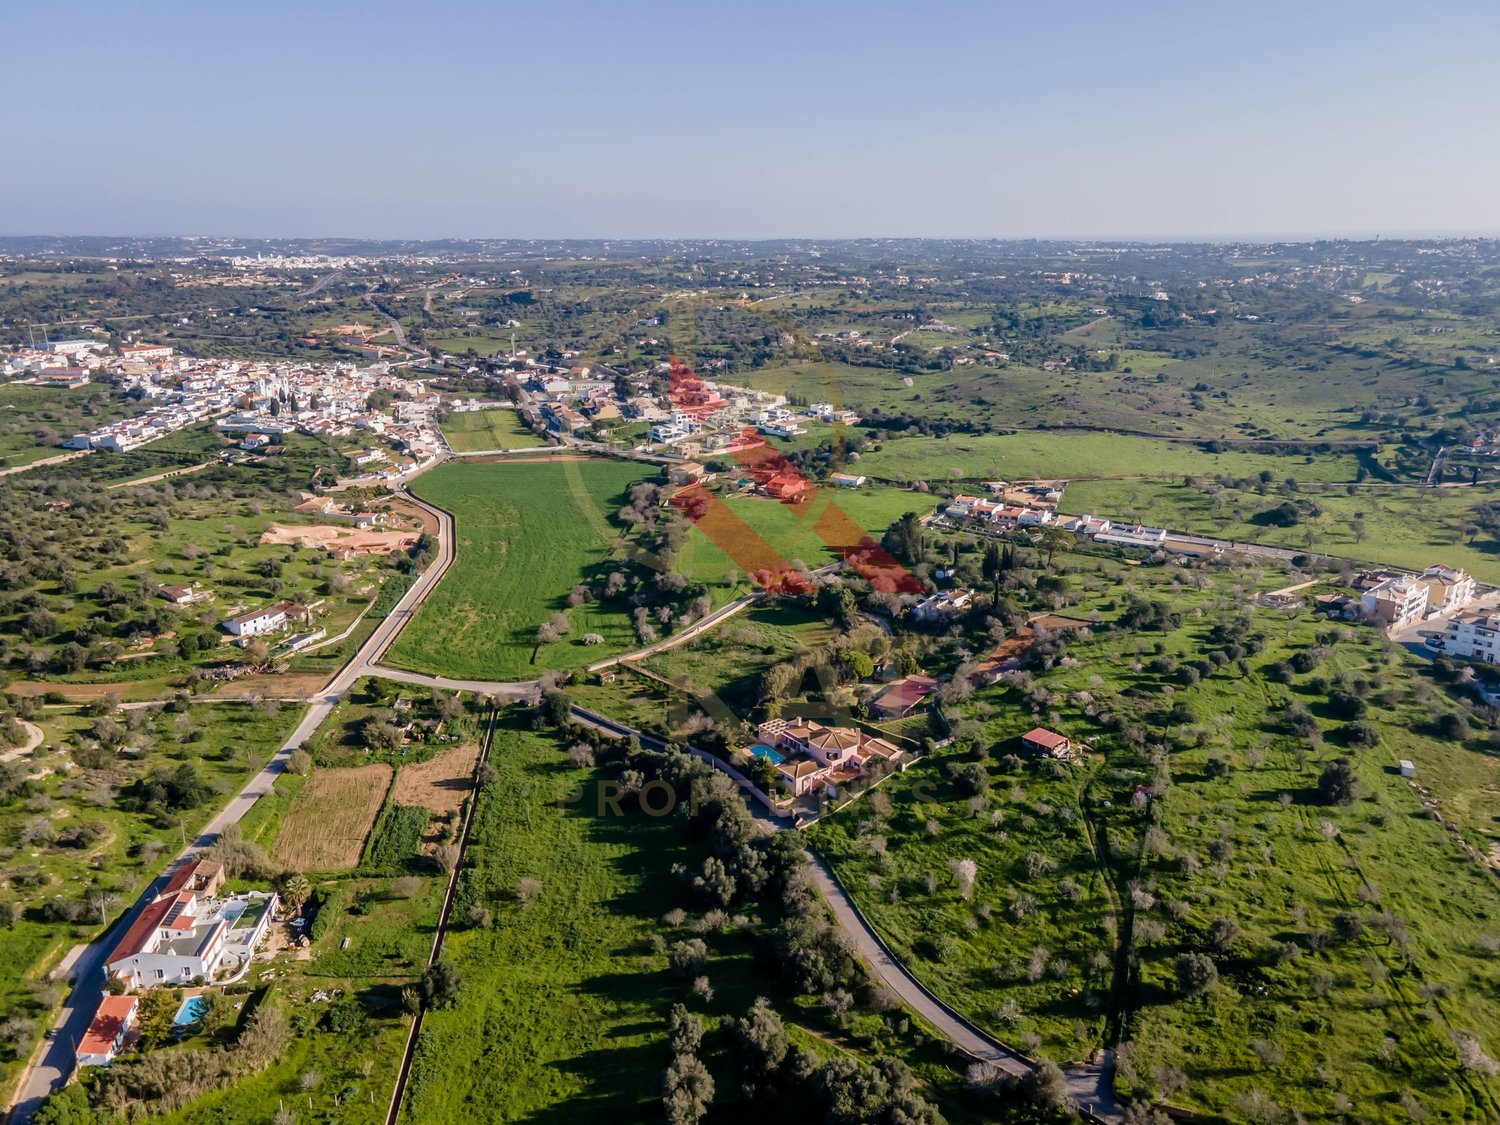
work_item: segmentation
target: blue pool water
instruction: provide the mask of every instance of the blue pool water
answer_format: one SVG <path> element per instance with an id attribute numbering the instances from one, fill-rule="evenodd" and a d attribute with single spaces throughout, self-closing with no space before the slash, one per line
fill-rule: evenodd
<path id="1" fill-rule="evenodd" d="M 755 744 L 750 748 L 750 752 L 753 756 L 769 760 L 774 765 L 779 765 L 785 760 L 785 756 L 776 750 L 764 744 Z"/>
<path id="2" fill-rule="evenodd" d="M 204 1001 L 199 997 L 194 996 L 185 1000 L 179 1009 L 174 1020 L 174 1026 L 180 1028 L 189 1026 L 200 1021 L 206 1008 Z"/>
<path id="3" fill-rule="evenodd" d="M 244 913 L 248 904 L 242 901 L 233 900 L 224 904 L 221 910 L 221 916 L 233 927 L 233 923 Z"/>

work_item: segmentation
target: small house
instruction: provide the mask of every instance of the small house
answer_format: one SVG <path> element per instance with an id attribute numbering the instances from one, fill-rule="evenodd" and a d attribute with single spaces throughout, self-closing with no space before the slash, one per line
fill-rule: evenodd
<path id="1" fill-rule="evenodd" d="M 871 710 L 880 719 L 905 718 L 936 690 L 937 683 L 933 678 L 914 674 L 892 683 L 882 690 L 871 702 Z"/>
<path id="2" fill-rule="evenodd" d="M 1071 742 L 1067 737 L 1047 729 L 1038 727 L 1031 730 L 1021 737 L 1023 747 L 1033 752 L 1058 760 L 1067 760 L 1073 756 L 1073 748 Z"/>
<path id="3" fill-rule="evenodd" d="M 79 1043 L 76 1058 L 78 1066 L 107 1066 L 113 1060 L 133 1026 L 138 1008 L 138 997 L 133 995 L 104 995 L 92 1021 Z"/>
<path id="4" fill-rule="evenodd" d="M 286 610 L 279 605 L 264 609 L 250 612 L 229 619 L 224 622 L 224 627 L 231 635 L 244 637 L 255 636 L 276 630 L 285 625 L 287 618 Z"/>
<path id="5" fill-rule="evenodd" d="M 764 490 L 768 496 L 781 501 L 794 501 L 802 496 L 807 488 L 807 481 L 800 476 L 788 473 L 779 473 L 771 476 L 763 485 Z"/>
<path id="6" fill-rule="evenodd" d="M 1400 775 L 1404 778 L 1411 778 L 1415 776 L 1416 770 L 1414 763 L 1409 760 L 1403 759 L 1399 761 Z"/>

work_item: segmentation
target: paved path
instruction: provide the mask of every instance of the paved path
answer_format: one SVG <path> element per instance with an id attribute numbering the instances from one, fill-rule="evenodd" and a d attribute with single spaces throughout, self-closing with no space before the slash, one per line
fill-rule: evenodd
<path id="1" fill-rule="evenodd" d="M 588 666 L 586 672 L 595 672 L 624 663 L 643 659 L 686 643 L 734 616 L 762 598 L 762 592 L 758 590 L 738 598 L 706 616 L 699 621 L 664 640 L 642 649 L 617 657 L 607 659 Z"/>
<path id="2" fill-rule="evenodd" d="M 346 690 L 373 670 L 378 659 L 451 565 L 454 555 L 453 516 L 403 491 L 404 497 L 437 518 L 439 527 L 437 557 L 404 595 L 393 612 L 379 624 L 352 660 L 325 686 L 277 753 L 208 823 L 107 934 L 90 944 L 76 962 L 74 987 L 54 1026 L 54 1038 L 43 1043 L 39 1062 L 21 1078 L 11 1120 L 14 1125 L 28 1123 L 39 1102 L 72 1074 L 75 1051 L 101 999 L 105 957 L 116 941 L 152 899 L 173 870 L 201 850 L 212 845 L 230 825 L 237 824 L 262 797 L 270 793 L 293 752 L 327 719 Z"/>
<path id="3" fill-rule="evenodd" d="M 456 539 L 453 515 L 417 498 L 401 486 L 396 491 L 437 520 L 437 556 L 346 665 L 314 698 L 300 722 L 275 755 L 199 833 L 105 936 L 90 944 L 75 961 L 75 986 L 56 1024 L 54 1037 L 42 1044 L 40 1061 L 23 1076 L 11 1122 L 28 1123 L 40 1100 L 72 1074 L 74 1052 L 102 995 L 103 960 L 121 932 L 130 925 L 180 864 L 213 843 L 273 789 L 290 756 L 329 717 L 344 693 L 362 677 L 375 675 L 398 682 L 483 693 L 514 701 L 535 689 L 535 682 L 457 680 L 382 667 L 380 659 L 454 561 Z M 894 959 L 822 862 L 813 857 L 814 875 L 838 922 L 877 977 L 934 1028 L 973 1057 L 992 1062 L 1012 1074 L 1025 1074 L 1032 1066 L 1026 1058 L 976 1028 L 932 995 Z M 1075 1067 L 1066 1072 L 1072 1097 L 1098 1120 L 1117 1121 L 1121 1116 L 1110 1090 L 1111 1068 L 1107 1060 L 1103 1066 Z M 621 660 L 635 659 L 687 641 L 752 604 L 760 596 L 754 592 L 740 598 L 669 640 L 595 666 L 606 667 Z M 620 732 L 634 730 L 605 717 L 579 714 L 585 721 Z"/>
<path id="4" fill-rule="evenodd" d="M 994 1064 L 1008 1074 L 1019 1077 L 1028 1074 L 1036 1065 L 1028 1058 L 996 1040 L 959 1015 L 916 980 L 893 955 L 858 910 L 823 859 L 809 851 L 808 856 L 816 885 L 828 904 L 841 930 L 852 939 L 855 950 L 879 980 L 899 997 L 904 1004 L 956 1046 L 974 1058 Z M 1107 1051 L 1104 1063 L 1065 1067 L 1068 1090 L 1073 1100 L 1095 1120 L 1113 1122 L 1125 1120 L 1112 1091 L 1113 1059 Z"/>
<path id="5" fill-rule="evenodd" d="M 108 491 L 149 484 L 184 475 L 195 473 L 214 465 L 221 464 L 220 460 L 216 459 L 193 465 L 173 469 L 148 476 L 111 484 L 106 486 Z"/>
<path id="6" fill-rule="evenodd" d="M 944 1037 L 964 1052 L 1019 1078 L 1030 1073 L 1035 1063 L 975 1026 L 927 990 L 894 958 L 840 884 L 831 869 L 816 853 L 808 852 L 814 881 L 843 932 L 853 941 L 853 947 L 877 979 Z M 1068 1080 L 1068 1093 L 1094 1121 L 1121 1122 L 1125 1119 L 1113 1090 L 1115 1072 L 1112 1053 L 1107 1052 L 1103 1063 L 1063 1068 Z"/>
<path id="7" fill-rule="evenodd" d="M 872 973 L 908 1007 L 943 1036 L 973 1058 L 995 1064 L 1006 1073 L 1021 1078 L 1032 1071 L 1036 1063 L 985 1033 L 938 999 L 905 969 L 865 920 L 826 863 L 813 852 L 806 854 L 818 889 L 827 902 L 837 925 L 851 940 L 858 956 L 868 965 Z M 1113 1069 L 1112 1052 L 1105 1052 L 1103 1062 L 1064 1068 L 1070 1096 L 1092 1120 L 1104 1122 L 1122 1122 L 1124 1118 L 1112 1091 Z M 574 720 L 617 736 L 635 736 L 645 746 L 662 746 L 661 741 L 626 724 L 576 706 L 571 710 Z M 699 750 L 693 754 L 732 776 L 766 804 L 765 798 L 733 767 Z M 752 803 L 759 820 L 776 828 L 786 825 Z"/>

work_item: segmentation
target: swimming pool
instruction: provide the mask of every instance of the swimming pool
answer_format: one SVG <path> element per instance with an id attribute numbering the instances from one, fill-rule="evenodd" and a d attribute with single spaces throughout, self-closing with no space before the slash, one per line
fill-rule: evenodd
<path id="1" fill-rule="evenodd" d="M 774 765 L 778 765 L 785 761 L 785 756 L 776 750 L 767 745 L 758 743 L 752 746 L 749 752 L 755 757 L 767 759 Z"/>
<path id="2" fill-rule="evenodd" d="M 180 1007 L 174 1019 L 174 1027 L 184 1028 L 200 1022 L 207 1006 L 203 999 L 197 996 L 187 998 Z"/>

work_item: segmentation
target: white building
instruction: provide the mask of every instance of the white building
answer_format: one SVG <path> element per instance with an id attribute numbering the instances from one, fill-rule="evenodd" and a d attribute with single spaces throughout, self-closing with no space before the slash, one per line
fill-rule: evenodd
<path id="1" fill-rule="evenodd" d="M 106 975 L 123 980 L 131 988 L 186 984 L 199 979 L 210 981 L 221 968 L 233 968 L 246 962 L 269 928 L 277 900 L 275 893 L 257 892 L 217 897 L 224 883 L 224 869 L 217 863 L 201 860 L 182 865 L 121 938 L 105 962 Z"/>
<path id="2" fill-rule="evenodd" d="M 1367 616 L 1388 626 L 1403 626 L 1422 619 L 1428 611 L 1429 587 L 1419 580 L 1404 575 L 1383 581 L 1365 591 L 1361 597 L 1361 604 Z"/>
<path id="3" fill-rule="evenodd" d="M 278 605 L 251 612 L 224 621 L 224 628 L 231 634 L 237 636 L 255 636 L 270 632 L 283 626 L 287 620 L 287 613 L 283 607 Z"/>
<path id="4" fill-rule="evenodd" d="M 968 590 L 938 592 L 930 596 L 913 608 L 913 614 L 920 621 L 928 622 L 939 621 L 966 611 L 972 606 L 973 596 Z"/>
<path id="5" fill-rule="evenodd" d="M 146 344 L 126 345 L 120 348 L 121 356 L 126 359 L 154 361 L 168 359 L 173 355 L 173 350 L 170 346 Z"/>
<path id="6" fill-rule="evenodd" d="M 36 345 L 36 350 L 63 355 L 78 355 L 106 348 L 105 344 L 99 341 L 86 339 L 73 339 L 75 340 L 54 341 Z"/>
<path id="7" fill-rule="evenodd" d="M 1450 618 L 1442 638 L 1441 650 L 1455 657 L 1485 661 L 1489 663 L 1500 663 L 1500 613 L 1489 611 L 1474 611 L 1457 614 Z"/>
<path id="8" fill-rule="evenodd" d="M 139 998 L 132 995 L 105 995 L 100 1002 L 95 1015 L 79 1044 L 76 1054 L 76 1061 L 79 1066 L 103 1066 L 111 1063 L 135 1022 Z"/>
<path id="9" fill-rule="evenodd" d="M 1437 565 L 1428 566 L 1415 580 L 1427 588 L 1427 605 L 1429 613 L 1443 613 L 1462 608 L 1474 600 L 1475 592 L 1474 579 L 1461 569 Z"/>

